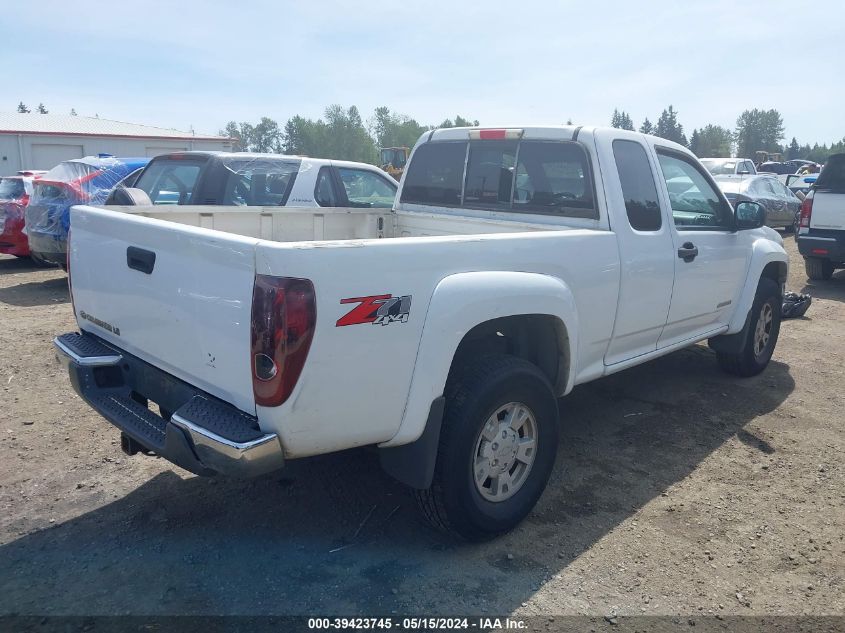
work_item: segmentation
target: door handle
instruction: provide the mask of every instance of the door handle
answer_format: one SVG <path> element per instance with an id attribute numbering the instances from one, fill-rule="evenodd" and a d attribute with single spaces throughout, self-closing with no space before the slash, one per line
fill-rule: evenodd
<path id="1" fill-rule="evenodd" d="M 126 251 L 127 265 L 130 268 L 146 274 L 151 274 L 154 268 L 156 257 L 156 252 L 132 246 L 129 246 Z"/>
<path id="2" fill-rule="evenodd" d="M 684 262 L 689 263 L 695 259 L 699 253 L 698 248 L 694 244 L 690 242 L 686 242 L 678 250 L 678 257 L 684 260 Z"/>

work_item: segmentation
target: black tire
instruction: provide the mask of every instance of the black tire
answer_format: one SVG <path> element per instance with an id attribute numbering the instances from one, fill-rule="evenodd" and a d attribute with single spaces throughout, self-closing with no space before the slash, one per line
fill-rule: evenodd
<path id="1" fill-rule="evenodd" d="M 446 387 L 446 403 L 433 482 L 429 489 L 415 491 L 416 499 L 426 519 L 438 529 L 471 541 L 485 540 L 512 529 L 531 511 L 545 488 L 556 458 L 558 438 L 558 411 L 557 402 L 548 379 L 535 365 L 516 357 L 505 355 L 495 355 L 480 358 L 456 371 Z M 536 453 L 522 483 L 509 498 L 495 502 L 484 498 L 479 492 L 474 478 L 473 463 L 481 432 L 489 418 L 503 406 L 514 402 L 524 404 L 533 414 L 536 426 Z"/>
<path id="2" fill-rule="evenodd" d="M 717 352 L 717 361 L 722 370 L 730 374 L 745 377 L 750 377 L 761 373 L 767 366 L 770 361 L 778 339 L 781 319 L 782 303 L 782 298 L 780 286 L 770 278 L 761 278 L 755 296 L 753 304 L 746 323 L 747 332 L 742 350 L 737 353 Z M 756 338 L 755 333 L 760 315 L 767 306 L 771 311 L 771 324 L 768 330 L 768 339 L 764 347 L 758 353 L 756 349 Z"/>
<path id="3" fill-rule="evenodd" d="M 805 272 L 809 280 L 830 280 L 834 271 L 833 263 L 829 260 L 815 257 L 804 257 L 805 267 Z"/>

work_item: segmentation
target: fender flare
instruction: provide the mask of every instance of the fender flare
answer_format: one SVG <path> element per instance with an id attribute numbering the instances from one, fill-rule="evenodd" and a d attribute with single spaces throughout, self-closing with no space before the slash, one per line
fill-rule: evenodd
<path id="1" fill-rule="evenodd" d="M 751 258 L 745 283 L 739 296 L 739 300 L 736 309 L 725 334 L 730 335 L 743 331 L 748 314 L 752 307 L 759 281 L 766 266 L 772 263 L 784 264 L 780 268 L 777 283 L 784 284 L 787 278 L 789 257 L 781 246 L 767 237 L 753 241 Z"/>
<path id="2" fill-rule="evenodd" d="M 446 381 L 456 352 L 465 335 L 477 325 L 501 317 L 538 314 L 552 316 L 562 323 L 566 336 L 563 352 L 568 360 L 566 370 L 555 387 L 558 396 L 567 393 L 573 388 L 577 353 L 578 316 L 572 291 L 561 279 L 538 273 L 502 271 L 456 273 L 442 279 L 435 288 L 427 311 L 402 421 L 395 435 L 389 440 L 379 445 L 382 465 L 389 473 L 404 483 L 419 488 L 428 488 L 433 472 L 443 408 L 442 397 Z"/>

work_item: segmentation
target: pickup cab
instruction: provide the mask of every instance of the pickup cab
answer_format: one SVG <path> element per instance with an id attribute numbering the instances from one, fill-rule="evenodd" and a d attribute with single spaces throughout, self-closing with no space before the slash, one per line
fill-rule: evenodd
<path id="1" fill-rule="evenodd" d="M 128 192 L 125 187 L 116 187 L 105 201 L 107 205 L 137 204 L 139 200 L 151 205 L 193 205 L 258 206 L 392 208 L 398 184 L 375 166 L 362 163 L 273 154 L 190 151 L 161 155 L 154 158 L 130 185 L 132 189 L 141 191 L 146 195 L 137 196 L 137 191 Z"/>
<path id="2" fill-rule="evenodd" d="M 267 207 L 74 207 L 69 273 L 72 303 L 79 329 L 54 340 L 75 389 L 95 410 L 120 429 L 125 452 L 154 452 L 197 474 L 253 476 L 281 468 L 289 460 L 362 446 L 376 446 L 383 469 L 412 488 L 424 514 L 435 526 L 467 539 L 484 539 L 510 529 L 530 512 L 550 478 L 558 443 L 558 399 L 580 385 L 707 339 L 721 368 L 740 377 L 758 374 L 766 368 L 778 339 L 782 290 L 788 261 L 779 236 L 764 225 L 764 211 L 752 201 L 732 207 L 698 160 L 684 147 L 662 139 L 617 129 L 564 126 L 495 129 L 457 128 L 425 132 L 413 150 L 393 209 L 315 209 Z M 666 186 L 681 173 L 690 181 L 679 193 Z"/>
<path id="3" fill-rule="evenodd" d="M 802 203 L 800 214 L 798 231 L 796 238 L 799 251 L 804 258 L 807 277 L 812 280 L 829 280 L 836 269 L 845 267 L 845 154 L 835 154 L 830 157 Z"/>

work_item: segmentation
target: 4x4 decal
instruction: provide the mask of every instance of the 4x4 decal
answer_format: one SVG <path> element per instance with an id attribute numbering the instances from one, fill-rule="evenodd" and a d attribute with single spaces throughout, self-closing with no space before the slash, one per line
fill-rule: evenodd
<path id="1" fill-rule="evenodd" d="M 368 323 L 384 325 L 395 322 L 408 322 L 412 298 L 410 294 L 396 298 L 389 294 L 341 299 L 340 304 L 358 303 L 359 304 L 336 322 L 336 327 Z"/>

